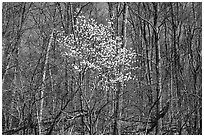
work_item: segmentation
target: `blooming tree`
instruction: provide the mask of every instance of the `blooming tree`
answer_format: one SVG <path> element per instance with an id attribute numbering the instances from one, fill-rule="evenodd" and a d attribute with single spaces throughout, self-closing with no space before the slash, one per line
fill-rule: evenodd
<path id="1" fill-rule="evenodd" d="M 131 75 L 131 70 L 134 70 L 134 67 L 132 65 L 136 59 L 136 53 L 131 49 L 121 48 L 122 44 L 122 38 L 114 35 L 113 27 L 112 29 L 109 21 L 109 25 L 98 24 L 94 19 L 87 19 L 84 17 L 78 17 L 76 21 L 76 25 L 74 25 L 74 33 L 69 35 L 65 35 L 63 31 L 59 32 L 57 36 L 59 37 L 57 39 L 62 49 L 63 56 L 66 56 L 73 65 L 73 69 L 79 72 L 83 70 L 86 67 L 91 70 L 95 73 L 97 73 L 100 78 L 100 82 L 104 84 L 103 87 L 107 86 L 106 84 L 111 84 L 112 86 L 119 81 L 126 81 L 132 78 Z M 123 72 L 125 73 L 120 74 L 120 69 L 123 64 Z"/>

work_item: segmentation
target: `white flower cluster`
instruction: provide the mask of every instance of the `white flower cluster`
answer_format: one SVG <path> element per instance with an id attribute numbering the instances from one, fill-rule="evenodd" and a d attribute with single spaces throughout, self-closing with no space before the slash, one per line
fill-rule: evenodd
<path id="1" fill-rule="evenodd" d="M 74 34 L 71 34 L 65 37 L 61 32 L 59 38 L 59 42 L 63 50 L 64 55 L 69 57 L 74 58 L 79 61 L 81 66 L 88 66 L 88 68 L 92 69 L 100 74 L 107 76 L 110 80 L 110 82 L 115 83 L 122 80 L 126 81 L 131 79 L 131 71 L 127 71 L 131 69 L 133 60 L 136 60 L 136 55 L 134 51 L 126 49 L 121 49 L 122 39 L 119 37 L 114 36 L 113 30 L 110 26 L 106 26 L 102 24 L 98 24 L 92 19 L 85 19 L 85 17 L 79 17 L 76 22 Z M 123 72 L 121 75 L 121 66 L 123 66 Z M 76 66 L 73 68 L 80 68 L 82 67 Z"/>

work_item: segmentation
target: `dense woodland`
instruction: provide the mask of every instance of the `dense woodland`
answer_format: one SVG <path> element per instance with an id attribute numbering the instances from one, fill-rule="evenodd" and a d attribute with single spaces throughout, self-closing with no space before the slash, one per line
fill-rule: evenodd
<path id="1" fill-rule="evenodd" d="M 103 2 L 99 3 L 93 2 L 58 2 L 12 3 L 3 2 L 2 7 L 2 134 L 35 135 L 88 135 L 152 135 L 162 134 L 167 135 L 195 135 L 202 134 L 202 62 L 201 57 L 202 41 L 202 3 L 186 2 L 171 3 L 125 2 Z"/>

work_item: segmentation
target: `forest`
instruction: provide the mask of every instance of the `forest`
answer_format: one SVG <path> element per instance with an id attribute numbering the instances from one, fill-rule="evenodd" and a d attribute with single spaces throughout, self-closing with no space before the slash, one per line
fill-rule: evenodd
<path id="1" fill-rule="evenodd" d="M 2 135 L 8 135 L 202 135 L 202 2 L 197 2 L 2 2 Z"/>

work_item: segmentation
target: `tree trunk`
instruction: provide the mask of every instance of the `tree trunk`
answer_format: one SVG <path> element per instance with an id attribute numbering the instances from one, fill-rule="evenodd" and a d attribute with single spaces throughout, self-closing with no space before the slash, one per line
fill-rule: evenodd
<path id="1" fill-rule="evenodd" d="M 38 118 L 39 134 L 40 135 L 44 134 L 43 133 L 43 124 L 42 126 L 43 113 L 44 97 L 46 81 L 45 82 L 46 78 L 46 73 L 49 57 L 49 52 L 51 48 L 51 45 L 53 38 L 54 29 L 53 29 L 51 34 L 50 37 L 49 41 L 45 54 L 45 59 L 43 71 L 42 82 L 42 88 L 40 92 L 39 98 L 40 100 Z"/>
<path id="2" fill-rule="evenodd" d="M 158 100 L 160 95 L 160 92 L 161 88 L 160 90 L 161 85 L 160 74 L 160 48 L 158 42 L 158 32 L 157 34 L 156 29 L 154 31 L 154 44 L 155 48 L 156 64 L 156 100 Z M 153 3 L 154 15 L 153 24 L 154 28 L 158 28 L 157 27 L 157 23 L 158 15 L 157 10 L 158 6 L 157 4 L 159 3 Z M 159 114 L 160 106 L 160 100 L 159 100 L 156 105 L 156 116 L 160 115 Z M 159 120 L 158 122 L 157 120 L 156 131 L 155 129 L 155 134 L 159 134 L 160 130 Z"/>
<path id="3" fill-rule="evenodd" d="M 124 68 L 124 64 L 123 65 L 122 63 L 120 70 L 120 76 L 122 76 L 122 81 L 119 80 L 117 84 L 116 101 L 115 111 L 114 128 L 113 134 L 116 135 L 121 135 L 121 126 L 122 126 L 120 121 L 119 120 L 121 119 L 123 112 L 122 114 L 123 98 L 121 95 L 123 95 L 124 84 L 123 75 Z M 127 3 L 124 3 L 123 14 L 122 32 L 122 36 L 123 42 L 121 49 L 122 48 L 125 52 L 126 46 L 127 41 L 126 36 L 127 38 L 126 33 L 127 27 L 126 29 L 127 19 L 127 14 L 128 8 Z M 123 63 L 124 63 L 125 59 L 125 53 L 124 51 L 123 53 Z"/>

